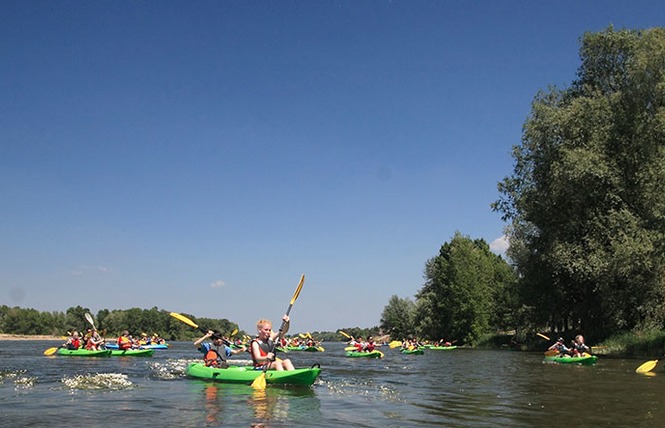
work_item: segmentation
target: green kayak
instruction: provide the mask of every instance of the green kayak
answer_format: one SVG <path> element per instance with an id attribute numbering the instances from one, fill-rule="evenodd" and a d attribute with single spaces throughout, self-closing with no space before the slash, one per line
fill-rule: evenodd
<path id="1" fill-rule="evenodd" d="M 326 350 L 321 346 L 310 346 L 302 349 L 302 351 L 309 352 L 323 352 Z"/>
<path id="2" fill-rule="evenodd" d="M 90 350 L 82 348 L 80 349 L 72 350 L 64 348 L 60 348 L 57 350 L 57 354 L 63 356 L 69 356 L 92 357 L 107 357 L 111 355 L 111 350 Z"/>
<path id="3" fill-rule="evenodd" d="M 264 371 L 255 369 L 249 366 L 229 366 L 227 369 L 208 367 L 201 363 L 190 363 L 187 367 L 185 372 L 188 376 L 196 378 L 213 380 L 224 383 L 250 384 Z M 290 371 L 281 371 L 269 370 L 266 372 L 265 379 L 267 384 L 277 384 L 300 385 L 308 386 L 312 385 L 322 370 L 318 367 L 312 367 L 310 368 L 303 368 Z"/>
<path id="4" fill-rule="evenodd" d="M 402 349 L 400 352 L 404 354 L 407 354 L 420 355 L 424 354 L 424 350 L 421 348 L 416 348 L 414 349 Z"/>
<path id="5" fill-rule="evenodd" d="M 574 357 L 566 355 L 564 356 L 545 356 L 545 362 L 553 362 L 563 364 L 570 364 L 591 365 L 595 364 L 598 358 L 597 356 L 593 355 L 587 355 L 578 357 Z"/>
<path id="6" fill-rule="evenodd" d="M 457 348 L 457 346 L 429 346 L 428 349 L 435 350 L 452 350 Z"/>
<path id="7" fill-rule="evenodd" d="M 146 357 L 151 357 L 154 353 L 156 349 L 129 349 L 125 350 L 111 350 L 111 356 L 125 356 Z"/>
<path id="8" fill-rule="evenodd" d="M 375 350 L 370 352 L 360 351 L 347 351 L 346 354 L 347 357 L 360 358 L 364 357 L 367 358 L 382 358 L 385 356 L 384 355 L 381 351 Z"/>

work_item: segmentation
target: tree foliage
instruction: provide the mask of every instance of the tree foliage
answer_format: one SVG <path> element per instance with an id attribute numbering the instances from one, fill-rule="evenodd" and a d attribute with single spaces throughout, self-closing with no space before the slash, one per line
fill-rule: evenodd
<path id="1" fill-rule="evenodd" d="M 381 329 L 385 332 L 389 334 L 394 338 L 403 338 L 412 336 L 415 330 L 415 317 L 416 307 L 413 301 L 407 298 L 403 299 L 393 295 L 389 300 L 382 313 L 380 324 Z"/>
<path id="2" fill-rule="evenodd" d="M 513 270 L 501 257 L 492 253 L 487 243 L 481 239 L 474 240 L 457 232 L 451 241 L 442 245 L 438 255 L 427 262 L 425 269 L 425 284 L 416 296 L 416 334 L 420 337 L 433 340 L 454 338 L 462 342 L 474 342 L 483 334 L 496 329 L 498 325 L 512 322 L 507 318 L 510 311 L 506 305 L 510 305 L 509 291 L 514 284 Z"/>
<path id="3" fill-rule="evenodd" d="M 576 79 L 568 89 L 551 88 L 536 95 L 525 125 L 521 145 L 513 148 L 514 172 L 499 183 L 500 199 L 492 205 L 511 224 L 508 229 L 511 245 L 508 255 L 517 267 L 520 278 L 518 293 L 521 304 L 529 310 L 529 322 L 562 330 L 582 329 L 590 335 L 603 336 L 616 331 L 661 324 L 665 321 L 664 267 L 665 197 L 661 184 L 665 182 L 665 30 L 660 28 L 641 31 L 615 30 L 611 27 L 599 33 L 587 33 L 583 36 L 580 51 L 581 65 Z"/>
<path id="4" fill-rule="evenodd" d="M 117 336 L 125 330 L 137 337 L 156 334 L 169 340 L 191 340 L 201 336 L 201 332 L 171 317 L 167 311 L 154 307 L 150 309 L 133 308 L 126 310 L 100 310 L 94 318 L 95 327 L 109 336 Z M 57 312 L 42 312 L 29 308 L 9 307 L 4 305 L 0 307 L 0 332 L 4 333 L 28 335 L 51 335 L 58 336 L 65 335 L 72 331 L 86 331 L 90 326 L 84 314 L 89 313 L 89 309 L 78 306 L 69 308 L 65 313 Z M 193 316 L 184 314 L 199 325 L 228 334 L 239 327 L 234 323 L 226 319 L 197 318 Z"/>

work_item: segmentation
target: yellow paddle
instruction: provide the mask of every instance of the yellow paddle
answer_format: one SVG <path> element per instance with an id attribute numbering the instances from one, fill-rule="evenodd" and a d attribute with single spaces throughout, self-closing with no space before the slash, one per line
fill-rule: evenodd
<path id="1" fill-rule="evenodd" d="M 560 352 L 555 349 L 551 350 L 549 350 L 544 352 L 544 355 L 547 356 L 557 356 L 559 353 Z"/>
<path id="2" fill-rule="evenodd" d="M 538 333 L 535 334 L 549 341 L 550 339 L 551 341 L 551 339 L 543 334 L 542 334 L 538 332 Z"/>
<path id="3" fill-rule="evenodd" d="M 52 355 L 57 352 L 58 348 L 56 347 L 52 347 L 50 348 L 49 348 L 42 353 L 47 356 L 48 356 Z"/>
<path id="4" fill-rule="evenodd" d="M 171 312 L 170 315 L 171 316 L 188 325 L 194 328 L 198 328 L 201 332 L 206 333 L 208 332 L 208 330 L 200 326 L 193 321 L 187 317 L 180 314 L 179 313 Z"/>
<path id="5" fill-rule="evenodd" d="M 266 389 L 266 379 L 265 381 L 266 372 L 270 364 L 266 363 L 262 372 L 251 384 L 252 388 L 257 389 Z M 288 316 L 293 305 L 298 297 L 300 293 L 304 283 L 305 275 L 302 273 L 299 283 L 295 292 L 291 300 L 288 308 L 285 314 Z M 283 330 L 285 323 L 283 320 L 279 330 L 281 334 L 282 329 Z M 274 345 L 273 350 L 274 352 Z"/>
<path id="6" fill-rule="evenodd" d="M 389 347 L 392 349 L 402 346 L 402 342 L 396 340 L 389 343 Z"/>
<path id="7" fill-rule="evenodd" d="M 340 330 L 339 333 L 347 338 L 351 340 L 353 339 L 353 337 L 345 332 Z"/>
<path id="8" fill-rule="evenodd" d="M 640 373 L 642 374 L 647 373 L 654 369 L 659 361 L 658 359 L 654 360 L 651 360 L 646 362 L 641 365 L 636 369 L 636 373 Z"/>

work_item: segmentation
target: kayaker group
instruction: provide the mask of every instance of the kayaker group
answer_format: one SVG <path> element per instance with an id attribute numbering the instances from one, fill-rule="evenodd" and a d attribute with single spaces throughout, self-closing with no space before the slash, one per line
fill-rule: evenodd
<path id="1" fill-rule="evenodd" d="M 557 351 L 559 356 L 563 356 L 580 357 L 591 354 L 591 348 L 585 344 L 583 335 L 580 334 L 576 335 L 574 340 L 571 341 L 570 347 L 567 347 L 564 343 L 564 339 L 560 336 L 555 343 L 548 348 L 548 351 Z"/>
<path id="2" fill-rule="evenodd" d="M 97 330 L 88 329 L 85 335 L 81 337 L 78 331 L 73 331 L 61 347 L 71 350 L 76 350 L 82 348 L 89 350 L 98 350 L 103 349 L 105 341 L 100 335 Z"/>
<path id="3" fill-rule="evenodd" d="M 265 319 L 261 319 L 256 323 L 257 331 L 256 337 L 251 339 L 249 350 L 244 346 L 238 349 L 232 349 L 230 340 L 220 333 L 210 330 L 205 335 L 194 342 L 194 346 L 204 355 L 204 364 L 209 367 L 228 368 L 228 363 L 227 359 L 233 355 L 248 351 L 252 359 L 254 370 L 264 370 L 291 371 L 296 369 L 290 360 L 276 357 L 275 350 L 278 337 L 280 341 L 288 331 L 290 322 L 288 315 L 282 316 L 283 328 L 276 332 L 272 330 L 272 321 Z M 208 338 L 211 342 L 206 341 Z"/>
<path id="4" fill-rule="evenodd" d="M 353 338 L 349 343 L 350 346 L 354 346 L 357 352 L 374 352 L 376 345 L 372 337 L 370 336 L 365 340 L 361 337 Z"/>
<path id="5" fill-rule="evenodd" d="M 71 350 L 84 349 L 93 351 L 102 350 L 107 348 L 106 339 L 100 335 L 99 331 L 89 328 L 83 337 L 78 331 L 73 331 L 61 347 Z M 115 341 L 117 346 L 107 345 L 121 350 L 136 349 L 140 349 L 146 345 L 155 344 L 162 344 L 166 342 L 158 336 L 155 335 L 147 340 L 140 340 L 130 335 L 128 330 L 124 330 Z"/>

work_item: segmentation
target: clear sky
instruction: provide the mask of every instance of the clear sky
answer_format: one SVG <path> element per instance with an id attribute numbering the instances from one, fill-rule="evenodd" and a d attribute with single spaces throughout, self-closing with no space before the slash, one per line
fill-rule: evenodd
<path id="1" fill-rule="evenodd" d="M 486 240 L 500 254 L 504 223 L 489 205 L 498 198 L 497 183 L 512 172 L 511 146 L 518 144 L 535 93 L 552 85 L 564 87 L 574 80 L 579 63 L 579 40 L 583 33 L 613 27 L 639 29 L 665 25 L 663 1 L 339 1 L 143 1 L 121 2 L 3 0 L 0 25 L 0 304 L 55 312 L 79 305 L 92 309 L 158 308 L 202 317 L 227 318 L 249 332 L 261 316 L 277 321 L 287 308 L 302 272 L 306 274 L 305 286 L 291 313 L 293 332 L 376 326 L 391 295 L 412 298 L 423 285 L 423 267 L 456 232 Z"/>

